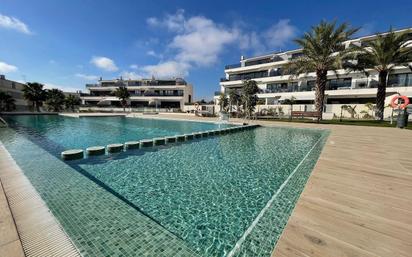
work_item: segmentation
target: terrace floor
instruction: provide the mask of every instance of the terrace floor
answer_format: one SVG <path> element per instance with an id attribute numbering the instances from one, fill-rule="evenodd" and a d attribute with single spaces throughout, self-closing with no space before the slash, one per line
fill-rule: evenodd
<path id="1" fill-rule="evenodd" d="M 297 204 L 271 256 L 412 256 L 412 131 L 388 128 L 292 123 L 265 121 L 253 122 L 269 126 L 317 127 L 330 129 L 331 133 L 319 159 Z M 10 210 L 0 182 L 0 256 L 23 256 L 22 250 Z M 216 121 L 216 118 L 202 118 L 186 115 L 170 115 L 157 115 L 153 117 L 210 121 Z M 2 164 L 0 170 L 7 168 Z"/>

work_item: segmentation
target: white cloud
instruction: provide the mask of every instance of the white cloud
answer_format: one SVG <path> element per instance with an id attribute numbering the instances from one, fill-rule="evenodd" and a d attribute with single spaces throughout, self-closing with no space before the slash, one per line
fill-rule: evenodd
<path id="1" fill-rule="evenodd" d="M 183 76 L 187 76 L 189 71 L 192 67 L 213 65 L 218 59 L 219 54 L 223 51 L 224 47 L 237 39 L 238 32 L 234 29 L 224 27 L 205 17 L 201 16 L 195 16 L 188 18 L 185 17 L 184 10 L 179 10 L 174 14 L 168 14 L 161 19 L 152 17 L 146 20 L 150 26 L 161 27 L 165 28 L 175 34 L 171 42 L 167 47 L 167 50 L 174 53 L 173 57 L 161 62 L 156 65 L 150 65 L 142 67 L 143 72 L 160 77 Z M 146 54 L 163 59 L 163 55 L 150 50 Z"/>
<path id="2" fill-rule="evenodd" d="M 244 50 L 251 49 L 252 49 L 255 55 L 263 53 L 267 51 L 265 45 L 263 41 L 256 32 L 252 32 L 248 34 L 244 34 L 240 35 L 239 44 L 240 49 Z"/>
<path id="3" fill-rule="evenodd" d="M 225 46 L 237 40 L 238 36 L 237 32 L 231 29 L 227 29 L 218 25 L 211 20 L 200 16 L 196 16 L 185 21 L 184 28 L 184 32 L 175 36 L 169 47 L 176 49 L 178 51 L 176 59 L 182 62 L 189 63 L 199 66 L 209 66 L 215 63 L 218 59 L 219 54 L 222 52 Z"/>
<path id="4" fill-rule="evenodd" d="M 149 26 L 158 27 L 165 27 L 172 31 L 180 31 L 182 28 L 182 24 L 185 22 L 184 11 L 183 9 L 179 9 L 175 14 L 166 14 L 166 15 L 161 21 L 157 18 L 153 17 L 151 17 L 146 20 Z"/>
<path id="5" fill-rule="evenodd" d="M 154 50 L 150 50 L 146 52 L 147 55 L 152 56 L 156 58 L 163 59 L 163 55 L 155 52 Z"/>
<path id="6" fill-rule="evenodd" d="M 267 45 L 270 47 L 281 47 L 285 46 L 286 43 L 295 37 L 296 37 L 297 32 L 297 28 L 294 26 L 290 24 L 290 20 L 288 19 L 282 19 L 268 29 L 264 34 L 264 36 L 267 41 Z"/>
<path id="7" fill-rule="evenodd" d="M 90 62 L 100 69 L 107 71 L 117 71 L 118 69 L 118 68 L 112 59 L 106 57 L 100 56 L 93 56 Z"/>
<path id="8" fill-rule="evenodd" d="M 81 91 L 82 89 L 82 88 L 70 86 L 60 85 L 52 83 L 46 83 L 48 82 L 44 83 L 44 88 L 47 89 L 59 89 L 65 92 L 72 92 Z"/>
<path id="9" fill-rule="evenodd" d="M 19 69 L 16 66 L 8 64 L 4 62 L 1 62 L 0 60 L 0 73 L 8 73 L 17 71 Z"/>
<path id="10" fill-rule="evenodd" d="M 96 81 L 100 78 L 98 76 L 94 75 L 88 75 L 86 74 L 78 73 L 74 75 L 77 77 L 85 80 L 92 81 Z"/>
<path id="11" fill-rule="evenodd" d="M 190 69 L 190 65 L 186 63 L 182 62 L 172 61 L 168 61 L 153 65 L 148 65 L 141 68 L 145 75 L 145 77 L 149 77 L 153 75 L 154 76 L 160 78 L 180 77 L 184 77 L 188 75 L 188 70 Z"/>
<path id="12" fill-rule="evenodd" d="M 122 78 L 127 80 L 128 79 L 135 80 L 142 79 L 142 76 L 133 71 L 123 71 L 121 74 Z"/>
<path id="13" fill-rule="evenodd" d="M 21 32 L 25 34 L 32 34 L 27 25 L 18 19 L 17 18 L 4 15 L 0 14 L 0 27 L 4 27 L 3 28 L 15 30 Z"/>
<path id="14" fill-rule="evenodd" d="M 173 33 L 173 37 L 164 52 L 172 56 L 161 62 L 156 65 L 145 66 L 140 69 L 145 73 L 151 73 L 158 76 L 158 74 L 168 74 L 174 76 L 178 76 L 187 75 L 190 69 L 198 67 L 206 67 L 215 64 L 227 46 L 235 44 L 242 50 L 252 51 L 255 54 L 276 50 L 275 48 L 285 47 L 288 42 L 297 35 L 297 28 L 291 24 L 289 19 L 282 19 L 266 30 L 261 33 L 253 31 L 249 31 L 238 24 L 230 27 L 221 25 L 206 17 L 202 16 L 185 17 L 184 10 L 179 10 L 174 14 L 167 14 L 162 18 L 151 17 L 147 20 L 147 24 L 152 27 L 163 28 Z M 164 56 L 151 50 L 146 53 L 152 56 Z"/>
<path id="15" fill-rule="evenodd" d="M 133 64 L 129 66 L 130 69 L 134 69 L 135 70 L 139 68 L 140 67 L 136 64 Z"/>

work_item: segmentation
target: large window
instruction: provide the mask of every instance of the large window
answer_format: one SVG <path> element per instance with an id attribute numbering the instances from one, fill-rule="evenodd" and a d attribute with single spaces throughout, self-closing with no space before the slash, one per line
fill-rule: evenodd
<path id="1" fill-rule="evenodd" d="M 327 81 L 326 90 L 332 90 L 345 89 L 349 89 L 351 88 L 351 84 L 352 80 L 351 78 L 341 78 L 339 79 L 332 79 Z"/>
<path id="2" fill-rule="evenodd" d="M 267 77 L 268 75 L 268 71 L 266 70 L 262 71 L 246 73 L 236 74 L 229 75 L 229 79 L 230 81 L 237 80 L 243 80 L 257 78 Z"/>
<path id="3" fill-rule="evenodd" d="M 288 92 L 294 92 L 298 91 L 298 83 L 296 82 L 292 82 L 290 83 L 275 83 L 267 84 L 267 90 L 265 90 L 269 93 Z"/>
<path id="4" fill-rule="evenodd" d="M 404 73 L 400 74 L 393 74 L 389 75 L 388 80 L 388 87 L 405 87 L 412 86 L 412 73 Z"/>

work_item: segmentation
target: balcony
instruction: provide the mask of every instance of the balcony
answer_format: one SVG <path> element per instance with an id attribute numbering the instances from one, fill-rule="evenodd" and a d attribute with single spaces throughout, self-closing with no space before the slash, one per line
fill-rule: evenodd
<path id="1" fill-rule="evenodd" d="M 227 65 L 225 66 L 225 70 L 228 69 L 232 69 L 241 67 L 241 64 L 239 63 L 235 64 L 233 64 Z"/>
<path id="2" fill-rule="evenodd" d="M 98 84 L 86 84 L 86 86 L 85 84 L 86 88 L 95 87 L 100 87 L 100 85 Z"/>

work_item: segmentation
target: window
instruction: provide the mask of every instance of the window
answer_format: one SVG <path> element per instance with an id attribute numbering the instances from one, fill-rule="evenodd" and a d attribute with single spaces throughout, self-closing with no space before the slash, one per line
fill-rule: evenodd
<path id="1" fill-rule="evenodd" d="M 389 75 L 388 80 L 388 87 L 405 87 L 412 86 L 412 73 L 404 73 L 400 74 L 393 74 Z"/>
<path id="2" fill-rule="evenodd" d="M 334 79 L 328 80 L 326 86 L 326 90 L 334 90 L 343 89 L 347 89 L 351 88 L 351 84 L 352 80 L 351 78 L 343 78 L 339 79 Z"/>
<path id="3" fill-rule="evenodd" d="M 257 78 L 267 77 L 268 75 L 268 71 L 266 70 L 262 71 L 246 73 L 236 74 L 229 75 L 229 79 L 230 81 L 237 80 L 243 80 Z"/>

